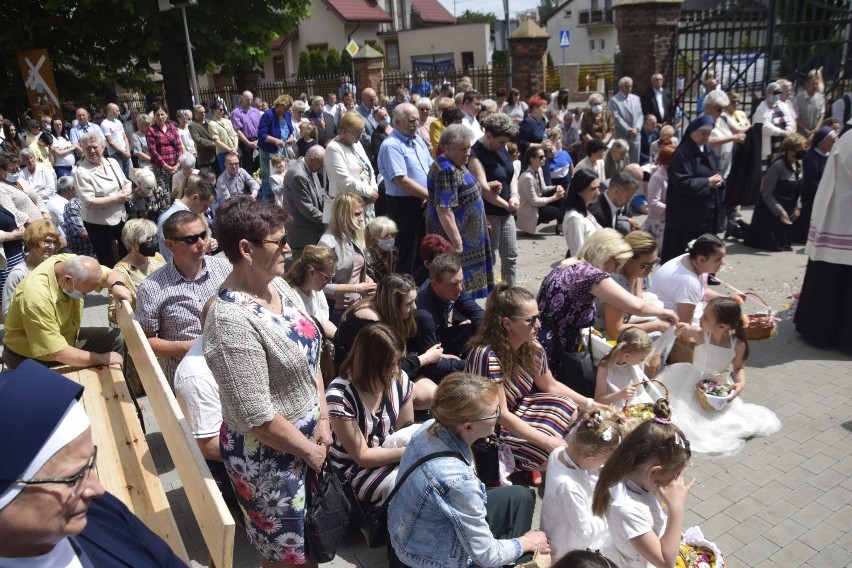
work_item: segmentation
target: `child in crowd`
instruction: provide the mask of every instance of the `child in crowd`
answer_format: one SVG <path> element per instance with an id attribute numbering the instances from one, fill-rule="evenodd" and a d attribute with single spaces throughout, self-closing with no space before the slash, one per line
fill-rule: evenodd
<path id="1" fill-rule="evenodd" d="M 746 403 L 739 398 L 746 384 L 745 363 L 749 353 L 740 302 L 727 297 L 718 297 L 709 301 L 699 321 L 699 326 L 679 324 L 679 332 L 697 341 L 692 364 L 682 363 L 671 365 L 657 378 L 668 387 L 675 422 L 690 437 L 695 453 L 729 455 L 737 453 L 744 444 L 745 439 L 755 436 L 768 436 L 779 430 L 782 424 L 774 412 L 762 406 Z M 728 404 L 721 410 L 705 410 L 699 402 L 695 390 L 698 381 L 709 378 L 718 383 L 733 385 Z"/>
<path id="2" fill-rule="evenodd" d="M 691 455 L 689 442 L 681 430 L 671 422 L 671 412 L 666 399 L 660 399 L 654 405 L 655 418 L 644 422 L 631 432 L 613 452 L 602 469 L 594 491 L 592 510 L 597 517 L 605 517 L 612 542 L 601 551 L 620 568 L 672 567 L 676 564 L 683 526 L 686 498 L 695 481 L 684 484 L 683 473 Z"/>
<path id="3" fill-rule="evenodd" d="M 620 405 L 642 403 L 652 403 L 661 396 L 652 385 L 643 385 L 642 389 L 637 389 L 637 384 L 648 379 L 644 371 L 644 362 L 654 349 L 652 338 L 644 331 L 635 327 L 627 327 L 620 333 L 612 350 L 601 359 L 597 372 L 595 392 L 595 400 L 603 404 Z"/>
<path id="4" fill-rule="evenodd" d="M 288 163 L 284 155 L 280 154 L 275 154 L 270 157 L 270 165 L 272 172 L 270 176 L 270 187 L 273 194 L 275 202 L 279 207 L 283 206 L 284 181 L 284 177 L 287 171 Z"/>
<path id="5" fill-rule="evenodd" d="M 563 149 L 562 142 L 562 134 L 560 129 L 553 129 L 549 137 L 553 147 L 553 151 L 552 156 L 548 156 L 546 166 L 549 168 L 553 185 L 560 185 L 564 188 L 567 188 L 573 174 L 573 161 L 569 153 Z M 565 116 L 571 116 L 567 112 Z"/>
<path id="6" fill-rule="evenodd" d="M 318 135 L 316 126 L 307 119 L 303 119 L 299 125 L 300 138 L 296 141 L 297 153 L 297 157 L 304 157 L 310 147 L 317 145 L 317 137 Z"/>
<path id="7" fill-rule="evenodd" d="M 583 412 L 566 438 L 568 447 L 555 449 L 549 456 L 547 482 L 542 506 L 541 529 L 549 536 L 551 543 L 551 557 L 557 560 L 573 549 L 586 549 L 601 550 L 608 540 L 606 519 L 592 515 L 591 505 L 593 493 L 600 468 L 626 434 L 623 415 L 619 412 L 611 412 L 594 409 Z"/>
<path id="8" fill-rule="evenodd" d="M 509 155 L 513 162 L 514 169 L 514 173 L 515 177 L 519 176 L 521 172 L 520 152 L 518 146 L 515 142 L 508 142 L 506 147 Z"/>

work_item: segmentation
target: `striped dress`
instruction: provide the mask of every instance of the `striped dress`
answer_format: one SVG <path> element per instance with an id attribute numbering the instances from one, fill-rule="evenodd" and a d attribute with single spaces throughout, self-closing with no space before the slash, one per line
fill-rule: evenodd
<path id="1" fill-rule="evenodd" d="M 548 435 L 563 437 L 567 432 L 571 422 L 571 416 L 576 410 L 576 404 L 566 396 L 539 392 L 534 384 L 535 378 L 548 371 L 547 358 L 540 344 L 534 343 L 536 354 L 535 368 L 530 370 L 522 369 L 514 376 L 504 378 L 502 367 L 495 351 L 489 346 L 478 346 L 469 353 L 464 371 L 475 373 L 503 384 L 508 410 L 536 429 Z M 517 470 L 534 470 L 547 462 L 549 455 L 547 451 L 534 445 L 515 435 L 501 426 L 499 434 L 500 442 L 508 444 L 514 454 Z"/>
<path id="2" fill-rule="evenodd" d="M 380 407 L 375 415 L 366 408 L 357 390 L 348 378 L 339 377 L 334 379 L 325 392 L 329 416 L 345 420 L 355 420 L 369 447 L 380 447 L 386 438 L 396 431 L 398 418 L 402 408 L 411 398 L 413 391 L 413 384 L 404 372 L 400 372 L 400 380 L 393 382 L 389 395 L 384 397 Z M 361 503 L 365 505 L 376 506 L 382 502 L 383 494 L 387 494 L 394 485 L 398 463 L 372 468 L 360 468 L 335 436 L 333 445 L 329 449 L 329 457 L 334 465 L 349 481 L 353 490 Z"/>

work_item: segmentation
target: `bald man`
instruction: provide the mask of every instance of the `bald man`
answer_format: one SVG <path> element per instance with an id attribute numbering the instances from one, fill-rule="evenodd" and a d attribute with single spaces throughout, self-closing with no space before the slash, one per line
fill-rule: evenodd
<path id="1" fill-rule="evenodd" d="M 47 366 L 65 365 L 80 367 L 122 364 L 123 339 L 118 328 L 80 328 L 85 294 L 107 288 L 118 303 L 122 300 L 132 301 L 132 297 L 119 272 L 100 265 L 92 257 L 62 254 L 49 258 L 32 271 L 16 288 L 5 323 L 3 361 L 7 368 L 14 369 L 25 359 L 33 359 Z"/>
<path id="2" fill-rule="evenodd" d="M 87 109 L 80 107 L 75 112 L 75 116 L 77 123 L 71 130 L 69 134 L 70 140 L 73 144 L 80 144 L 80 140 L 82 136 L 90 132 L 95 132 L 102 138 L 104 137 L 103 133 L 97 125 L 91 122 Z"/>
<path id="3" fill-rule="evenodd" d="M 119 118 L 120 113 L 120 109 L 116 103 L 109 103 L 106 108 L 106 118 L 100 123 L 100 128 L 106 140 L 109 157 L 115 159 L 121 166 L 126 178 L 130 176 L 131 157 L 130 150 L 131 146 L 127 137 L 122 123 Z"/>
<path id="4" fill-rule="evenodd" d="M 240 160 L 240 166 L 251 175 L 259 168 L 259 159 L 254 157 L 258 146 L 258 126 L 261 115 L 260 111 L 253 106 L 254 98 L 253 94 L 247 90 L 242 93 L 239 106 L 232 111 L 230 118 L 239 140 Z"/>

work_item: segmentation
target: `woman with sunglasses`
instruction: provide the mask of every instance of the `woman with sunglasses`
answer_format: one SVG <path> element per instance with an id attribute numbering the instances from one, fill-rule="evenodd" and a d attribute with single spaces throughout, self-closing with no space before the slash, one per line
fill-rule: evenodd
<path id="1" fill-rule="evenodd" d="M 334 338 L 338 328 L 329 319 L 329 307 L 323 290 L 333 277 L 336 271 L 338 257 L 333 249 L 314 245 L 309 245 L 304 248 L 302 255 L 290 268 L 284 278 L 287 282 L 299 295 L 303 302 L 307 313 L 320 323 L 327 338 Z"/>
<path id="2" fill-rule="evenodd" d="M 553 221 L 557 221 L 555 231 L 557 235 L 562 233 L 561 212 L 561 202 L 566 190 L 560 185 L 546 185 L 543 176 L 543 172 L 546 160 L 546 152 L 544 147 L 540 145 L 533 145 L 527 151 L 527 161 L 529 165 L 519 177 L 517 182 L 518 192 L 520 196 L 517 217 L 517 223 L 518 229 L 529 235 L 536 235 L 538 226 Z"/>
<path id="3" fill-rule="evenodd" d="M 603 228 L 591 235 L 575 257 L 567 259 L 555 268 L 543 279 L 537 298 L 539 311 L 542 315 L 538 340 L 543 346 L 553 374 L 561 380 L 576 384 L 577 377 L 569 376 L 562 358 L 577 352 L 580 341 L 580 331 L 593 325 L 597 314 L 595 298 L 632 314 L 657 317 L 671 323 L 677 323 L 678 317 L 672 310 L 666 309 L 633 295 L 613 281 L 610 274 L 633 257 L 633 251 L 619 232 L 613 229 Z M 595 387 L 589 383 L 589 393 Z"/>
<path id="4" fill-rule="evenodd" d="M 252 196 L 240 195 L 226 200 L 217 211 L 214 225 L 221 249 L 234 266 L 207 313 L 203 339 L 205 359 L 218 385 L 224 422 L 220 437 L 220 452 L 236 492 L 250 537 L 269 566 L 311 565 L 304 551 L 305 482 L 308 468 L 320 472 L 332 440 L 319 366 L 322 337 L 321 331 L 307 314 L 297 293 L 283 280 L 285 255 L 289 252 L 284 225 L 286 213 L 272 203 L 258 203 Z"/>
<path id="5" fill-rule="evenodd" d="M 595 404 L 594 400 L 583 396 L 555 380 L 548 367 L 548 361 L 543 349 L 536 339 L 540 326 L 540 314 L 534 295 L 523 287 L 511 287 L 501 282 L 488 297 L 485 310 L 485 318 L 477 333 L 470 341 L 465 370 L 488 378 L 503 385 L 498 394 L 500 413 L 498 433 L 500 442 L 508 445 L 514 454 L 516 470 L 527 472 L 529 481 L 535 486 L 541 483 L 540 471 L 546 469 L 549 455 L 553 450 L 566 444 L 563 438 L 571 424 L 573 415 L 578 408 L 592 408 Z"/>
<path id="6" fill-rule="evenodd" d="M 438 387 L 432 407 L 433 420 L 429 421 L 414 434 L 403 454 L 397 478 L 402 485 L 388 505 L 388 525 L 390 529 L 389 564 L 391 568 L 430 568 L 435 566 L 462 568 L 473 565 L 490 568 L 513 564 L 525 553 L 549 553 L 550 547 L 544 532 L 530 530 L 535 497 L 526 487 L 510 486 L 485 489 L 477 477 L 471 447 L 474 442 L 493 433 L 501 416 L 500 385 L 481 376 L 467 373 L 454 373 L 447 376 Z M 451 455 L 437 456 L 437 452 L 451 452 Z M 401 476 L 410 471 L 410 475 L 403 481 Z"/>

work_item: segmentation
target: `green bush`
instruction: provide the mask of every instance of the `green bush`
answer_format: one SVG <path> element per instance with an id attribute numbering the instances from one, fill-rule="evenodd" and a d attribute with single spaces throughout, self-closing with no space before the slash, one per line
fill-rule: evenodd
<path id="1" fill-rule="evenodd" d="M 312 62 L 308 52 L 304 51 L 300 51 L 298 61 L 298 77 L 303 79 L 312 77 L 313 73 Z"/>
<path id="2" fill-rule="evenodd" d="M 331 75 L 337 76 L 342 74 L 341 67 L 341 63 L 340 56 L 336 50 L 331 49 L 327 51 L 326 66 L 326 74 Z"/>
<path id="3" fill-rule="evenodd" d="M 327 71 L 326 66 L 326 56 L 324 52 L 317 49 L 309 51 L 309 55 L 311 62 L 312 77 L 316 77 L 326 75 Z"/>

